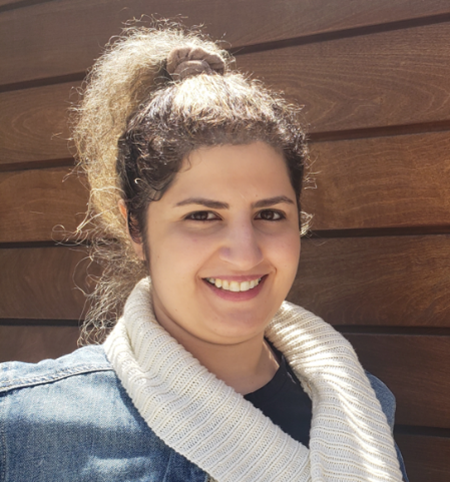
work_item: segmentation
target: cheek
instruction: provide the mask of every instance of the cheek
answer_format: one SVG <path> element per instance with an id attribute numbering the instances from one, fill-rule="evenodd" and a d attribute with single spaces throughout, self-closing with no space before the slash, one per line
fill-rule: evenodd
<path id="1" fill-rule="evenodd" d="M 294 230 L 277 241 L 277 244 L 274 248 L 274 256 L 276 256 L 276 264 L 285 272 L 287 276 L 293 280 L 297 271 L 299 261 L 301 244 L 300 241 L 300 235 L 298 231 Z"/>
<path id="2" fill-rule="evenodd" d="M 211 243 L 206 239 L 201 237 L 175 231 L 167 232 L 162 235 L 155 232 L 153 238 L 149 236 L 149 271 L 154 283 L 163 286 L 170 286 L 172 290 L 177 286 L 183 286 L 187 289 L 188 287 L 187 282 L 195 278 L 197 273 L 204 263 L 211 249 Z"/>

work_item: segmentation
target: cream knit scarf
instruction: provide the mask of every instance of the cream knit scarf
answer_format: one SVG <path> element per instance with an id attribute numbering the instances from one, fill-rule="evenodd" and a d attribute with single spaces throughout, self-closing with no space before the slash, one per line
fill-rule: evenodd
<path id="1" fill-rule="evenodd" d="M 106 354 L 137 409 L 152 430 L 170 447 L 204 470 L 219 482 L 356 482 L 401 481 L 402 477 L 389 427 L 380 405 L 350 344 L 328 324 L 308 311 L 285 301 L 267 329 L 266 336 L 285 356 L 314 403 L 309 449 L 287 435 L 260 411 L 206 369 L 156 322 L 152 309 L 150 280 L 145 279 L 138 283 L 128 300 L 122 317 L 105 342 Z"/>

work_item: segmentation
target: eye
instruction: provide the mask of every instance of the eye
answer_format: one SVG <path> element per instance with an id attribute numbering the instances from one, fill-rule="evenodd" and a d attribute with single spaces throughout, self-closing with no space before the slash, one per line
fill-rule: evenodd
<path id="1" fill-rule="evenodd" d="M 208 211 L 196 211 L 189 214 L 185 217 L 186 220 L 199 221 L 212 221 L 217 220 L 220 218 L 214 212 Z"/>
<path id="2" fill-rule="evenodd" d="M 256 219 L 259 219 L 267 221 L 279 221 L 285 219 L 286 215 L 282 212 L 277 210 L 267 209 L 266 209 L 261 211 L 257 213 Z"/>

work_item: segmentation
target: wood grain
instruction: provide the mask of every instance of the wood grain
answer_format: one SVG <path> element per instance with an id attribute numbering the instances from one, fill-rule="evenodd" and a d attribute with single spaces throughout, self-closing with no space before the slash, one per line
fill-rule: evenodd
<path id="1" fill-rule="evenodd" d="M 23 2 L 23 0 L 0 0 L 0 6 L 4 7 L 7 6 L 9 7 L 10 5 L 13 9 L 15 7 L 12 7 L 16 4 Z"/>
<path id="2" fill-rule="evenodd" d="M 73 84 L 62 84 L 2 93 L 0 95 L 0 110 L 2 114 L 0 118 L 0 166 L 24 162 L 68 158 L 72 157 L 68 147 L 69 134 L 67 121 L 71 95 L 74 88 Z M 72 99 L 76 100 L 76 96 L 72 95 Z"/>
<path id="3" fill-rule="evenodd" d="M 442 235 L 430 235 L 428 236 L 403 236 L 319 239 L 304 239 L 298 275 L 289 296 L 290 300 L 316 313 L 330 323 L 336 325 L 412 326 L 419 327 L 450 327 L 450 300 L 447 289 L 450 285 L 450 265 L 448 261 L 450 249 L 450 236 Z"/>
<path id="4" fill-rule="evenodd" d="M 307 129 L 312 133 L 347 130 L 409 124 L 419 124 L 437 122 L 450 122 L 450 91 L 447 80 L 450 76 L 450 51 L 445 47 L 450 40 L 450 22 L 426 27 L 408 29 L 359 37 L 357 42 L 352 38 L 274 50 L 241 56 L 238 60 L 244 70 L 248 68 L 264 78 L 275 88 L 284 89 L 290 97 L 305 105 L 304 119 Z M 72 83 L 49 86 L 0 94 L 0 106 L 5 113 L 0 124 L 2 139 L 0 146 L 0 164 L 68 157 L 66 118 L 70 100 L 76 100 L 76 96 L 69 96 Z M 337 148 L 338 152 L 345 149 L 352 155 L 358 150 L 348 146 Z M 418 142 L 414 148 L 418 153 Z M 392 150 L 392 145 L 385 148 Z"/>
<path id="5" fill-rule="evenodd" d="M 39 3 L 43 3 L 50 0 L 0 0 L 0 6 L 2 7 L 17 8 L 21 8 L 35 4 Z"/>
<path id="6" fill-rule="evenodd" d="M 11 6 L 20 2 L 24 0 L 0 0 L 0 6 L 7 6 L 11 5 Z"/>
<path id="7" fill-rule="evenodd" d="M 71 157 L 67 147 L 66 113 L 69 103 L 70 79 L 79 79 L 100 53 L 108 38 L 119 32 L 123 21 L 142 14 L 188 15 L 187 25 L 204 23 L 211 36 L 224 39 L 226 48 L 261 44 L 259 53 L 237 54 L 238 66 L 266 80 L 269 85 L 285 91 L 289 98 L 305 105 L 303 117 L 308 131 L 323 139 L 358 135 L 353 130 L 379 128 L 378 135 L 389 132 L 389 126 L 408 126 L 415 131 L 450 124 L 450 22 L 450 3 L 446 0 L 375 0 L 307 1 L 177 0 L 59 0 L 1 12 L 0 17 L 1 84 L 11 91 L 0 94 L 0 170 L 46 165 Z M 319 238 L 303 240 L 300 269 L 290 297 L 346 332 L 365 367 L 385 382 L 397 396 L 397 422 L 420 432 L 421 427 L 450 428 L 449 382 L 450 337 L 442 335 L 450 325 L 450 267 L 449 260 L 450 235 Z M 304 209 L 315 214 L 313 229 L 332 231 L 338 236 L 346 235 L 344 230 L 406 228 L 425 233 L 431 226 L 449 230 L 449 205 L 450 137 L 448 131 L 420 134 L 311 143 L 317 189 L 304 191 Z M 8 323 L 0 326 L 0 361 L 16 359 L 32 362 L 49 357 L 57 357 L 75 350 L 79 329 L 71 326 L 45 326 L 51 320 L 78 320 L 82 315 L 85 298 L 77 286 L 91 291 L 94 279 L 87 277 L 88 263 L 85 249 L 64 247 L 0 248 L 0 318 Z M 74 176 L 64 182 L 68 168 L 48 168 L 0 173 L 0 242 L 12 243 L 59 240 L 66 234 L 53 228 L 60 224 L 70 231 L 82 220 L 88 194 Z M 395 436 L 404 455 L 411 482 L 447 482 L 450 469 L 450 438 L 408 434 Z M 290 48 L 270 43 L 291 39 Z M 47 83 L 55 84 L 27 89 L 21 87 Z M 34 326 L 23 326 L 24 320 L 36 320 Z M 443 15 L 421 22 L 408 20 Z M 95 276 L 99 268 L 93 265 L 88 271 Z M 1 7 L 17 2 L 0 0 Z"/>
<path id="8" fill-rule="evenodd" d="M 88 192 L 75 174 L 69 175 L 70 168 L 53 168 L 49 169 L 4 172 L 0 173 L 0 216 L 2 228 L 0 232 L 0 242 L 14 242 L 60 240 L 69 238 L 79 223 L 83 220 L 88 196 Z"/>
<path id="9" fill-rule="evenodd" d="M 450 237 L 445 235 L 411 236 L 376 238 L 351 238 L 303 241 L 299 272 L 288 299 L 316 313 L 330 323 L 336 325 L 407 327 L 450 327 L 450 303 L 448 295 L 448 287 L 450 283 L 450 268 L 447 262 L 449 249 Z M 0 280 L 0 318 L 77 319 L 82 310 L 84 299 L 81 294 L 73 290 L 72 274 L 75 267 L 85 254 L 66 248 L 20 248 L 0 250 L 0 270 L 3 274 Z M 75 280 L 83 286 L 83 269 L 75 272 Z M 54 289 L 58 290 L 56 307 Z"/>
<path id="10" fill-rule="evenodd" d="M 0 326 L 0 362 L 13 361 L 20 361 L 34 363 L 47 358 L 57 358 L 73 351 L 77 348 L 77 339 L 79 335 L 79 329 L 75 327 L 24 326 Z"/>
<path id="11" fill-rule="evenodd" d="M 82 291 L 89 292 L 93 287 L 93 279 L 87 275 L 95 276 L 99 272 L 97 267 L 90 265 L 86 250 L 82 248 L 45 247 L 41 248 L 0 249 L 0 271 L 2 275 L 0 279 L 0 318 L 7 319 L 79 320 L 85 304 L 85 297 Z"/>
<path id="12" fill-rule="evenodd" d="M 387 0 L 342 0 L 338 3 L 325 0 L 294 2 L 287 0 L 260 1 L 222 0 L 212 2 L 208 0 L 192 0 L 185 2 L 178 0 L 166 0 L 162 2 L 155 0 L 80 0 L 76 2 L 67 0 L 56 2 L 49 2 L 15 10 L 3 12 L 0 18 L 0 53 L 3 68 L 0 77 L 0 85 L 69 74 L 85 71 L 99 55 L 102 47 L 111 36 L 119 34 L 123 21 L 143 15 L 154 15 L 173 18 L 179 15 L 189 18 L 184 22 L 188 25 L 206 24 L 207 30 L 216 40 L 222 38 L 230 45 L 239 46 L 312 35 L 320 33 L 449 13 L 450 8 L 446 0 L 398 0 L 394 2 Z"/>
<path id="13" fill-rule="evenodd" d="M 448 482 L 448 478 L 450 471 L 450 438 L 421 436 L 415 435 L 404 435 L 402 434 L 395 437 L 404 458 L 407 472 L 410 482 Z"/>
<path id="14" fill-rule="evenodd" d="M 315 184 L 304 190 L 302 201 L 302 208 L 314 216 L 311 226 L 313 230 L 320 230 L 403 227 L 450 226 L 450 133 L 443 132 L 375 138 L 313 143 L 311 147 L 311 172 L 318 173 L 313 176 Z"/>
<path id="15" fill-rule="evenodd" d="M 355 348 L 364 368 L 382 380 L 392 391 L 396 397 L 397 401 L 396 423 L 404 425 L 432 427 L 450 428 L 450 406 L 448 402 L 450 395 L 450 385 L 448 377 L 450 370 L 450 336 L 381 335 L 359 334 L 347 334 L 346 336 Z"/>
<path id="16" fill-rule="evenodd" d="M 368 139 L 314 143 L 311 147 L 312 167 L 314 182 L 307 183 L 302 199 L 302 209 L 314 216 L 311 225 L 312 230 L 333 230 L 403 228 L 411 228 L 424 231 L 431 227 L 444 231 L 450 229 L 450 189 L 450 134 L 446 132 L 431 133 Z M 17 242 L 61 239 L 62 234 L 55 232 L 53 228 L 61 224 L 71 231 L 79 223 L 86 208 L 87 191 L 75 176 L 65 177 L 71 168 L 48 168 L 39 170 L 0 172 L 0 218 L 5 229 L 0 232 L 0 242 Z M 55 145 L 54 155 L 49 153 L 53 141 L 49 136 L 45 136 L 48 141 L 36 142 L 36 149 L 31 148 L 36 139 L 24 132 L 25 143 L 30 147 L 29 153 L 22 158 L 35 162 L 46 153 L 50 158 L 59 156 L 65 148 L 65 141 Z M 17 159 L 20 148 L 17 142 Z M 14 197 L 20 191 L 21 197 Z"/>
<path id="17" fill-rule="evenodd" d="M 304 117 L 310 132 L 331 132 L 346 130 L 450 120 L 450 90 L 448 80 L 450 76 L 450 51 L 447 47 L 450 40 L 450 22 L 422 27 L 406 29 L 291 47 L 239 56 L 238 67 L 245 71 L 253 72 L 270 86 L 284 90 L 288 97 L 304 105 Z"/>

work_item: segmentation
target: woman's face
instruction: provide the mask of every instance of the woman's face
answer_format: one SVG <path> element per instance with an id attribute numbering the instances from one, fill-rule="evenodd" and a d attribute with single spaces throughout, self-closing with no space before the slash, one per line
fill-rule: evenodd
<path id="1" fill-rule="evenodd" d="M 177 340 L 193 337 L 212 343 L 227 344 L 240 343 L 263 334 L 265 328 L 284 300 L 293 282 L 299 261 L 300 243 L 297 202 L 282 155 L 265 143 L 257 142 L 247 145 L 228 145 L 195 150 L 184 162 L 173 183 L 160 200 L 150 204 L 147 214 L 148 259 L 153 286 L 154 311 L 158 320 Z"/>

